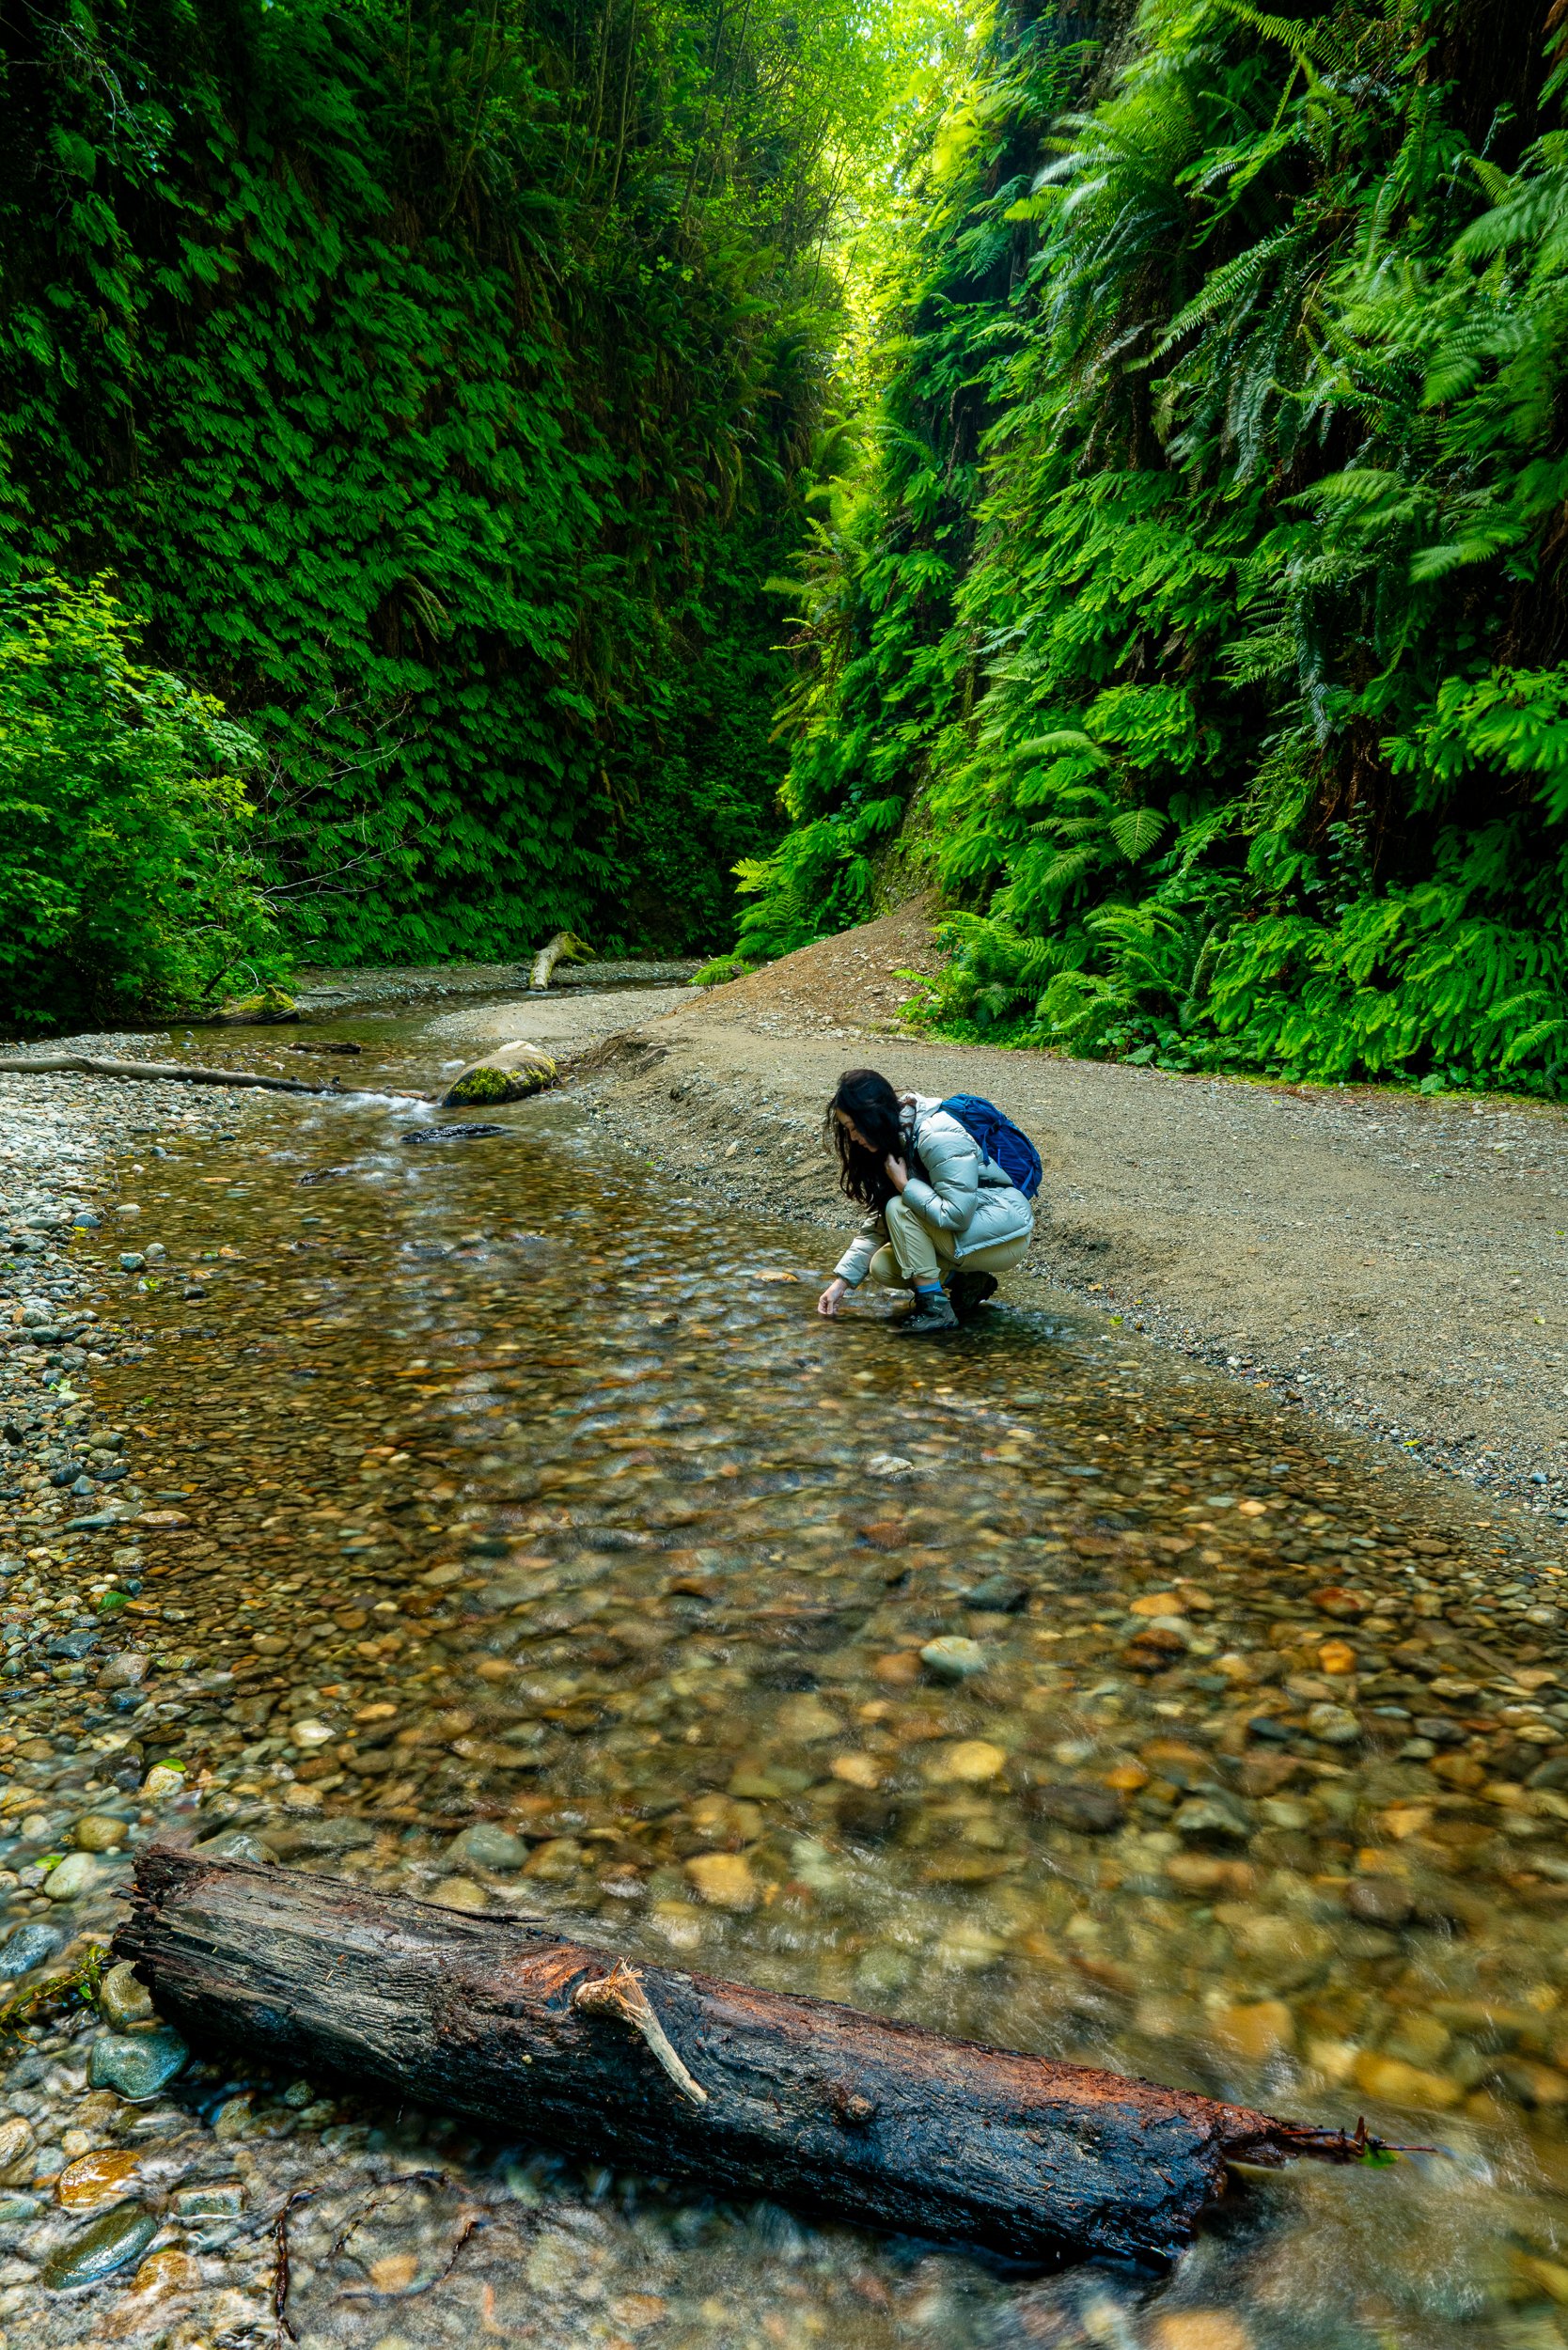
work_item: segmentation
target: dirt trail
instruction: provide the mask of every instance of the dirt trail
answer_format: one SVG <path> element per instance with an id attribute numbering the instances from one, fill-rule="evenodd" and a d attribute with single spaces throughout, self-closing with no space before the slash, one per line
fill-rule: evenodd
<path id="1" fill-rule="evenodd" d="M 1029 1261 L 1007 1285 L 1018 1302 L 1043 1302 L 1049 1284 L 1336 1421 L 1388 1436 L 1438 1464 L 1568 1519 L 1568 1120 L 1560 1110 L 1501 1097 L 1441 1099 L 1374 1088 L 1292 1088 L 932 1042 L 902 1031 L 897 1014 L 912 991 L 901 973 L 935 967 L 936 948 L 917 905 L 809 948 L 602 1043 L 580 1063 L 577 1084 L 600 1115 L 682 1181 L 702 1181 L 734 1201 L 842 1229 L 849 1214 L 834 1193 L 818 1136 L 823 1102 L 843 1065 L 870 1060 L 897 1084 L 937 1094 L 964 1089 L 997 1098 L 1035 1137 L 1046 1165 L 1046 1208 Z"/>

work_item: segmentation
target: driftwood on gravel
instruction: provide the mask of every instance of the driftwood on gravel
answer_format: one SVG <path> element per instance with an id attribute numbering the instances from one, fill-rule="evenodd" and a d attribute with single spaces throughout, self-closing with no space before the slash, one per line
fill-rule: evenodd
<path id="1" fill-rule="evenodd" d="M 203 1085 L 258 1089 L 304 1095 L 339 1094 L 351 1089 L 395 1093 L 396 1098 L 424 1100 L 429 1096 L 400 1088 L 347 1089 L 336 1082 L 326 1084 L 178 1063 L 117 1060 L 95 1056 L 60 1054 L 20 1059 L 0 1059 L 0 1074 L 84 1073 L 107 1077 L 181 1082 Z"/>
<path id="2" fill-rule="evenodd" d="M 815 1998 L 791 1997 L 659 1966 L 639 1967 L 505 1918 L 451 1912 L 337 1880 L 152 1847 L 139 1856 L 132 1914 L 114 1940 L 115 1955 L 133 1960 L 162 2013 L 196 2039 L 224 2038 L 279 2068 L 324 2072 L 660 2175 L 678 2175 L 721 2193 L 771 2197 L 919 2237 L 977 2244 L 1031 2262 L 1086 2249 L 1148 2261 L 1174 2257 L 1225 2184 L 1229 2162 L 1276 2165 L 1297 2154 L 1355 2160 L 1371 2143 L 1130 2078 L 961 2042 Z"/>
<path id="3" fill-rule="evenodd" d="M 548 988 L 557 964 L 562 960 L 576 961 L 587 959 L 591 951 L 586 944 L 569 932 L 557 932 L 535 956 L 530 972 L 529 985 L 531 991 L 542 991 Z"/>

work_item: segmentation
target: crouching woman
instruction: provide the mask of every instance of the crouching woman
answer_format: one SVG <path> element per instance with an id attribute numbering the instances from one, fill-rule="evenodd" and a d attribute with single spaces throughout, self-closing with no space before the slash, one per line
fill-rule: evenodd
<path id="1" fill-rule="evenodd" d="M 845 1072 L 826 1109 L 826 1133 L 839 1156 L 841 1191 L 869 1212 L 818 1302 L 820 1314 L 836 1316 L 846 1294 L 866 1277 L 914 1292 L 914 1310 L 902 1325 L 903 1335 L 925 1336 L 954 1328 L 960 1314 L 982 1303 L 996 1288 L 996 1275 L 1022 1260 L 1033 1235 L 1034 1207 L 1000 1165 L 988 1157 L 965 1127 L 934 1098 L 897 1094 L 885 1077 L 871 1070 Z"/>

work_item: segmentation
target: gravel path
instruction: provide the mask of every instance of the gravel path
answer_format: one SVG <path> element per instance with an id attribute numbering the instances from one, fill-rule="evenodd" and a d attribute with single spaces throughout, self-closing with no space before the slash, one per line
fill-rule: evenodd
<path id="1" fill-rule="evenodd" d="M 1437 1465 L 1568 1520 L 1568 1128 L 1561 1110 L 1502 1096 L 1431 1098 L 1383 1088 L 1291 1088 L 931 1042 L 900 1029 L 897 1008 L 912 992 L 908 972 L 933 964 L 930 932 L 917 907 L 848 933 L 681 1006 L 585 1069 L 583 1081 L 606 1120 L 687 1178 L 704 1173 L 726 1198 L 841 1228 L 847 1213 L 833 1192 L 818 1138 L 823 1103 L 842 1066 L 866 1058 L 922 1092 L 977 1091 L 996 1098 L 1034 1136 L 1045 1163 L 1045 1214 L 1029 1264 L 1009 1285 L 1019 1299 L 1039 1299 L 1047 1285 L 1341 1424 L 1384 1436 Z"/>

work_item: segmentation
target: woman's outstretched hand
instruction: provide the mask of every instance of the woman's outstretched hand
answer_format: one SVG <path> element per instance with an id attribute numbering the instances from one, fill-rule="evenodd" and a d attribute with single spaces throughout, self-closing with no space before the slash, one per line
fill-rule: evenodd
<path id="1" fill-rule="evenodd" d="M 889 1155 L 885 1162 L 886 1172 L 896 1192 L 902 1196 L 910 1179 L 907 1164 L 902 1158 Z"/>
<path id="2" fill-rule="evenodd" d="M 821 1294 L 817 1309 L 820 1315 L 830 1318 L 837 1316 L 842 1301 L 848 1291 L 849 1284 L 840 1277 L 835 1277 Z"/>

